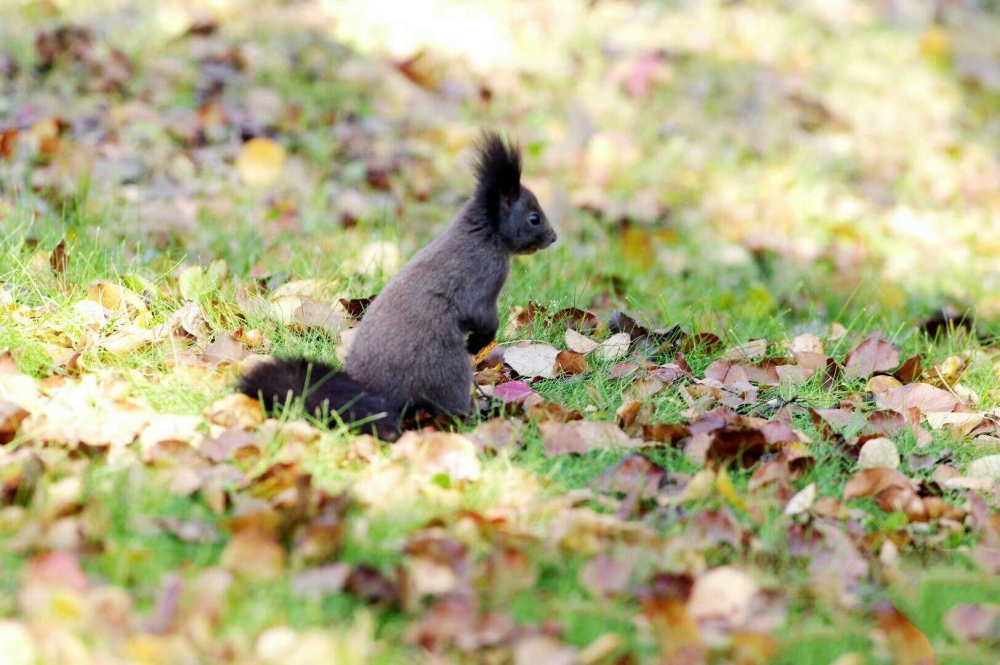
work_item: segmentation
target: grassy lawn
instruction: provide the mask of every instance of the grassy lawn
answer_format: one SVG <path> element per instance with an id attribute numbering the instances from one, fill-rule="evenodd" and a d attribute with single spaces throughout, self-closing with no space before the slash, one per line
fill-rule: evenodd
<path id="1" fill-rule="evenodd" d="M 573 662 L 578 663 L 993 663 L 1000 644 L 1000 456 L 997 326 L 1000 310 L 999 19 L 991 5 L 948 8 L 937 22 L 927 8 L 863 3 L 422 2 L 423 12 L 386 2 L 172 2 L 16 0 L 0 4 L 0 486 L 0 650 L 11 663 Z M 587 353 L 587 372 L 532 377 L 511 360 L 480 364 L 482 384 L 525 382 L 530 395 L 438 432 L 425 429 L 391 445 L 315 419 L 293 404 L 276 419 L 231 393 L 238 374 L 264 354 L 340 361 L 353 321 L 343 301 L 375 295 L 404 261 L 448 223 L 472 185 L 469 146 L 484 125 L 502 128 L 521 141 L 526 176 L 561 238 L 536 256 L 516 258 L 501 300 L 500 347 L 579 344 L 561 311 L 587 310 L 598 325 L 573 327 L 596 343 L 627 332 L 626 345 Z"/>

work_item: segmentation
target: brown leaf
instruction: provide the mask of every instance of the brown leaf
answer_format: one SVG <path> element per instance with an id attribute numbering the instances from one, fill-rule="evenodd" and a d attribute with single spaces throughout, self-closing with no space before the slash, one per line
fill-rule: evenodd
<path id="1" fill-rule="evenodd" d="M 875 611 L 880 631 L 886 639 L 894 662 L 898 665 L 933 665 L 937 662 L 932 648 L 926 636 L 890 603 L 883 603 L 876 606 Z"/>
<path id="2" fill-rule="evenodd" d="M 921 413 L 936 412 L 952 412 L 959 403 L 958 399 L 949 392 L 925 383 L 911 383 L 878 395 L 876 401 L 879 408 L 885 408 L 905 414 L 912 408 L 918 409 Z"/>
<path id="3" fill-rule="evenodd" d="M 376 297 L 376 294 L 365 298 L 339 299 L 340 304 L 344 307 L 350 317 L 358 321 L 362 319 L 369 306 Z"/>
<path id="4" fill-rule="evenodd" d="M 620 379 L 630 375 L 639 370 L 639 365 L 631 361 L 627 361 L 613 366 L 609 372 L 610 378 Z"/>
<path id="5" fill-rule="evenodd" d="M 877 335 L 871 335 L 860 343 L 848 353 L 845 362 L 845 374 L 848 379 L 861 378 L 866 378 L 877 372 L 887 372 L 898 366 L 900 362 L 899 350 L 883 338 Z"/>
<path id="6" fill-rule="evenodd" d="M 714 361 L 705 369 L 705 378 L 715 380 L 727 387 L 731 387 L 749 383 L 749 378 L 745 369 L 740 365 L 736 364 L 724 359 Z"/>
<path id="7" fill-rule="evenodd" d="M 754 360 L 764 357 L 768 347 L 768 342 L 764 339 L 755 339 L 731 348 L 723 354 L 722 359 L 731 362 L 742 362 Z"/>
<path id="8" fill-rule="evenodd" d="M 51 252 L 50 263 L 52 270 L 58 274 L 64 274 L 69 264 L 69 256 L 66 250 L 66 244 L 65 239 L 61 239 L 60 241 Z"/>
<path id="9" fill-rule="evenodd" d="M 407 460 L 410 467 L 419 477 L 429 480 L 439 475 L 447 475 L 453 482 L 476 481 L 481 475 L 481 465 L 475 444 L 467 437 L 461 434 L 446 432 L 410 432 L 405 433 L 392 447 L 392 460 Z"/>
<path id="10" fill-rule="evenodd" d="M 341 592 L 345 587 L 352 571 L 350 566 L 340 561 L 330 564 L 306 570 L 293 577 L 291 581 L 291 589 L 294 596 L 317 598 Z"/>
<path id="11" fill-rule="evenodd" d="M 632 574 L 632 566 L 611 556 L 599 556 L 592 559 L 582 566 L 578 575 L 580 584 L 594 596 L 612 597 L 624 591 L 627 587 Z"/>
<path id="12" fill-rule="evenodd" d="M 300 305 L 292 312 L 292 321 L 290 327 L 294 330 L 318 330 L 327 335 L 330 339 L 338 340 L 341 333 L 349 327 L 350 323 L 347 316 L 340 312 L 335 312 L 328 304 L 302 297 Z"/>
<path id="13" fill-rule="evenodd" d="M 215 340 L 206 347 L 202 355 L 206 358 L 217 363 L 238 363 L 251 354 L 245 343 L 240 341 L 231 333 L 227 331 L 218 335 Z"/>
<path id="14" fill-rule="evenodd" d="M 549 421 L 538 424 L 547 455 L 552 456 L 564 454 L 584 454 L 593 450 L 606 449 L 626 448 L 633 444 L 630 438 L 616 424 L 605 421 L 591 421 L 582 420 L 565 423 Z"/>
<path id="15" fill-rule="evenodd" d="M 647 423 L 652 414 L 652 405 L 645 404 L 640 400 L 625 401 L 616 411 L 616 416 L 615 420 L 616 424 L 629 434 L 634 434 L 635 427 Z"/>
<path id="16" fill-rule="evenodd" d="M 678 424 L 657 423 L 642 426 L 642 439 L 645 441 L 651 441 L 661 443 L 665 443 L 674 445 L 692 434 L 686 426 Z"/>
<path id="17" fill-rule="evenodd" d="M 225 427 L 237 426 L 247 428 L 256 426 L 264 422 L 264 413 L 259 400 L 247 396 L 241 393 L 232 393 L 214 402 L 204 410 L 204 415 L 211 423 Z"/>
<path id="18" fill-rule="evenodd" d="M 557 639 L 549 635 L 539 634 L 522 638 L 514 645 L 513 660 L 513 665 L 535 665 L 542 662 L 548 665 L 572 665 L 578 662 L 576 649 L 561 642 Z"/>
<path id="19" fill-rule="evenodd" d="M 752 576 L 736 567 L 722 566 L 707 571 L 695 580 L 688 603 L 688 611 L 693 619 L 698 622 L 719 622 L 726 626 L 738 628 L 748 623 L 753 616 L 755 596 L 760 592 L 760 586 Z"/>
<path id="20" fill-rule="evenodd" d="M 911 488 L 910 479 L 900 472 L 890 468 L 880 467 L 859 470 L 845 485 L 843 491 L 843 501 L 854 499 L 872 497 L 891 487 L 907 489 Z"/>
<path id="21" fill-rule="evenodd" d="M 742 468 L 747 468 L 753 465 L 766 454 L 773 452 L 776 448 L 775 444 L 769 443 L 764 433 L 760 430 L 745 426 L 727 426 L 709 433 L 711 438 L 705 454 L 705 463 L 725 466 L 734 462 Z"/>
<path id="22" fill-rule="evenodd" d="M 915 381 L 923 374 L 923 369 L 921 359 L 918 354 L 904 361 L 902 365 L 897 369 L 893 375 L 896 379 L 903 383 L 910 383 Z"/>
<path id="23" fill-rule="evenodd" d="M 646 400 L 662 391 L 665 386 L 661 380 L 653 376 L 648 376 L 632 383 L 623 393 L 623 399 L 628 401 L 637 400 L 642 401 Z"/>
<path id="24" fill-rule="evenodd" d="M 625 457 L 605 472 L 599 484 L 601 491 L 607 493 L 616 493 L 633 495 L 640 499 L 655 496 L 667 478 L 667 470 L 642 455 L 635 453 Z"/>
<path id="25" fill-rule="evenodd" d="M 791 498 L 786 505 L 784 511 L 784 515 L 796 515 L 808 511 L 816 501 L 817 487 L 815 483 L 810 483 Z"/>
<path id="26" fill-rule="evenodd" d="M 555 359 L 555 374 L 564 373 L 570 375 L 586 374 L 592 370 L 585 356 L 581 353 L 570 350 L 558 352 Z"/>
<path id="27" fill-rule="evenodd" d="M 480 424 L 471 432 L 470 437 L 480 451 L 485 452 L 497 453 L 506 449 L 519 446 L 522 440 L 524 432 L 524 426 L 521 422 L 503 418 L 494 418 Z"/>
<path id="28" fill-rule="evenodd" d="M 992 604 L 970 604 L 955 605 L 942 616 L 944 626 L 951 634 L 961 641 L 976 644 L 981 644 L 994 648 L 1000 647 L 1000 605 Z"/>
<path id="29" fill-rule="evenodd" d="M 220 564 L 232 572 L 253 578 L 269 580 L 277 579 L 283 574 L 287 557 L 285 549 L 280 545 L 274 535 L 255 528 L 245 528 L 234 534 L 220 556 Z"/>
<path id="30" fill-rule="evenodd" d="M 593 331 L 600 327 L 600 319 L 592 312 L 575 308 L 566 308 L 555 313 L 552 318 L 553 322 L 566 326 L 568 330 L 579 332 Z"/>
<path id="31" fill-rule="evenodd" d="M 398 597 L 398 591 L 394 583 L 378 570 L 365 564 L 357 566 L 351 571 L 346 584 L 346 589 L 364 603 L 375 605 L 385 605 L 394 603 Z"/>
<path id="32" fill-rule="evenodd" d="M 30 415 L 29 412 L 18 405 L 12 402 L 0 399 L 0 445 L 6 444 L 12 441 L 15 437 L 23 421 Z"/>
<path id="33" fill-rule="evenodd" d="M 881 509 L 889 513 L 898 512 L 905 513 L 911 522 L 926 522 L 929 518 L 928 510 L 924 502 L 912 488 L 891 486 L 876 494 L 876 501 Z"/>

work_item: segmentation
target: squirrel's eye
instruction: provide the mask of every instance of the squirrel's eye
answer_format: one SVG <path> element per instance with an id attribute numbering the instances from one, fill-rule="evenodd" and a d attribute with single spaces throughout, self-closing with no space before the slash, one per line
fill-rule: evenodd
<path id="1" fill-rule="evenodd" d="M 539 214 L 535 213 L 531 213 L 528 217 L 528 223 L 534 226 L 540 224 L 541 219 Z"/>

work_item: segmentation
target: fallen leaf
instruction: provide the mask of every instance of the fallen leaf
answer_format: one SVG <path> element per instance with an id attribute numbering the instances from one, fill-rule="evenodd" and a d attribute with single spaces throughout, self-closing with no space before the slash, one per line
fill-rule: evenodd
<path id="1" fill-rule="evenodd" d="M 599 483 L 601 491 L 607 493 L 617 493 L 636 496 L 641 499 L 655 496 L 668 477 L 666 469 L 640 454 L 629 454 L 605 472 Z"/>
<path id="2" fill-rule="evenodd" d="M 821 340 L 815 335 L 811 333 L 805 333 L 799 335 L 792 339 L 789 350 L 794 354 L 801 353 L 808 353 L 825 355 L 823 344 Z"/>
<path id="3" fill-rule="evenodd" d="M 538 423 L 546 453 L 550 456 L 565 454 L 584 454 L 593 450 L 626 448 L 632 446 L 632 440 L 616 424 L 605 421 L 593 421 L 582 420 L 565 423 L 550 421 Z"/>
<path id="4" fill-rule="evenodd" d="M 509 381 L 495 386 L 493 392 L 493 397 L 507 403 L 514 403 L 522 401 L 534 393 L 531 387 L 526 383 L 522 381 Z"/>
<path id="5" fill-rule="evenodd" d="M 858 466 L 862 469 L 881 467 L 896 469 L 900 466 L 900 456 L 895 444 L 889 438 L 878 437 L 869 440 L 864 443 L 859 453 Z"/>
<path id="6" fill-rule="evenodd" d="M 631 341 L 630 336 L 625 332 L 615 334 L 600 344 L 599 348 L 594 352 L 598 357 L 606 361 L 615 361 L 625 356 L 628 352 Z"/>
<path id="7" fill-rule="evenodd" d="M 300 298 L 301 304 L 292 311 L 290 328 L 294 330 L 318 330 L 326 334 L 330 339 L 337 340 L 341 332 L 347 329 L 350 324 L 349 317 L 341 312 L 336 312 L 328 304 L 305 298 Z"/>
<path id="8" fill-rule="evenodd" d="M 555 373 L 562 373 L 570 375 L 575 375 L 586 374 L 592 370 L 586 358 L 583 354 L 570 350 L 566 351 L 560 351 L 555 358 Z"/>
<path id="9" fill-rule="evenodd" d="M 758 359 L 765 356 L 768 346 L 767 340 L 763 339 L 755 339 L 731 348 L 724 353 L 721 359 L 732 362 L 749 361 Z"/>
<path id="10" fill-rule="evenodd" d="M 877 335 L 871 335 L 856 346 L 847 355 L 844 366 L 846 378 L 851 379 L 869 377 L 876 372 L 886 372 L 892 370 L 900 364 L 899 350 L 883 338 Z"/>
<path id="11" fill-rule="evenodd" d="M 469 434 L 472 440 L 481 452 L 487 452 L 496 453 L 519 445 L 524 435 L 524 426 L 521 422 L 503 418 L 494 418 L 480 424 Z"/>
<path id="12" fill-rule="evenodd" d="M 898 665 L 935 665 L 936 659 L 933 650 L 926 636 L 915 626 L 907 620 L 905 616 L 889 603 L 882 603 L 876 606 L 875 611 L 880 631 L 886 639 L 894 662 Z"/>
<path id="13" fill-rule="evenodd" d="M 753 601 L 761 587 L 751 575 L 737 568 L 730 566 L 720 566 L 704 573 L 695 580 L 687 606 L 688 613 L 697 622 L 716 621 L 732 627 L 744 626 L 751 618 L 754 610 Z"/>
<path id="14" fill-rule="evenodd" d="M 522 638 L 515 644 L 513 652 L 513 665 L 535 665 L 542 663 L 549 665 L 572 665 L 577 662 L 577 651 L 572 647 L 564 644 L 553 637 L 546 635 L 535 635 Z"/>
<path id="15" fill-rule="evenodd" d="M 88 299 L 99 303 L 105 308 L 113 311 L 127 313 L 133 318 L 148 314 L 148 308 L 143 298 L 133 291 L 116 283 L 108 282 L 97 282 L 89 289 Z"/>
<path id="16" fill-rule="evenodd" d="M 340 304 L 344 307 L 350 317 L 358 321 L 362 319 L 364 314 L 377 295 L 373 295 L 366 298 L 339 299 Z"/>
<path id="17" fill-rule="evenodd" d="M 974 413 L 931 412 L 924 414 L 926 422 L 935 430 L 945 429 L 946 428 L 953 431 L 958 434 L 964 436 L 968 435 L 982 423 L 985 419 L 984 414 Z"/>
<path id="18" fill-rule="evenodd" d="M 69 264 L 69 256 L 66 250 L 66 244 L 65 239 L 61 239 L 59 243 L 54 248 L 51 253 L 50 260 L 50 266 L 53 271 L 58 274 L 64 274 Z"/>
<path id="19" fill-rule="evenodd" d="M 959 403 L 958 399 L 951 393 L 924 383 L 911 383 L 883 393 L 876 398 L 876 403 L 879 408 L 890 409 L 904 414 L 913 408 L 918 409 L 921 413 L 936 412 L 952 412 Z"/>
<path id="20" fill-rule="evenodd" d="M 614 365 L 609 372 L 610 378 L 620 379 L 626 377 L 639 370 L 639 365 L 633 362 L 629 361 Z"/>
<path id="21" fill-rule="evenodd" d="M 923 369 L 920 355 L 916 355 L 904 361 L 900 367 L 895 372 L 893 376 L 902 383 L 910 383 L 916 381 L 923 374 Z"/>
<path id="22" fill-rule="evenodd" d="M 877 396 L 894 389 L 901 387 L 902 383 L 893 376 L 885 375 L 875 375 L 870 378 L 866 386 L 867 391 Z"/>
<path id="23" fill-rule="evenodd" d="M 897 488 L 910 489 L 910 479 L 900 472 L 889 468 L 880 467 L 863 469 L 854 474 L 846 483 L 843 490 L 843 501 L 854 499 L 872 497 L 889 488 Z"/>
<path id="24" fill-rule="evenodd" d="M 969 463 L 967 468 L 966 475 L 972 478 L 979 478 L 990 479 L 996 481 L 1000 481 L 1000 455 L 992 455 L 976 459 Z"/>
<path id="25" fill-rule="evenodd" d="M 250 186 L 261 187 L 269 185 L 277 179 L 283 167 L 285 160 L 285 150 L 283 146 L 271 139 L 264 137 L 256 137 L 244 144 L 237 160 L 237 169 L 242 180 Z"/>
<path id="26" fill-rule="evenodd" d="M 407 460 L 414 471 L 427 482 L 438 475 L 445 475 L 453 482 L 476 481 L 481 477 L 481 466 L 476 447 L 472 440 L 461 434 L 445 432 L 411 432 L 405 433 L 392 447 L 392 460 Z"/>
<path id="27" fill-rule="evenodd" d="M 567 330 L 572 330 L 577 332 L 597 330 L 600 326 L 600 319 L 592 312 L 575 308 L 566 308 L 555 313 L 552 318 L 554 322 L 567 326 Z"/>
<path id="28" fill-rule="evenodd" d="M 567 328 L 564 335 L 564 340 L 566 345 L 569 350 L 582 354 L 587 354 L 597 349 L 601 344 L 577 332 L 571 328 Z"/>
<path id="29" fill-rule="evenodd" d="M 237 340 L 233 334 L 227 331 L 218 335 L 215 340 L 206 347 L 202 355 L 206 358 L 213 361 L 218 362 L 238 363 L 251 354 L 250 351 L 243 342 Z"/>
<path id="30" fill-rule="evenodd" d="M 220 290 L 223 282 L 228 275 L 228 265 L 224 260 L 218 259 L 211 262 L 207 268 L 197 265 L 188 267 L 182 271 L 178 277 L 178 287 L 184 300 L 198 300 L 210 298 Z"/>
<path id="31" fill-rule="evenodd" d="M 22 423 L 28 416 L 29 412 L 18 405 L 12 402 L 0 399 L 0 445 L 10 443 L 15 437 Z"/>
<path id="32" fill-rule="evenodd" d="M 220 558 L 221 565 L 232 572 L 252 578 L 267 580 L 277 579 L 284 573 L 287 554 L 274 535 L 255 528 L 248 528 L 235 533 L 221 553 Z"/>
<path id="33" fill-rule="evenodd" d="M 976 644 L 982 644 L 994 648 L 1000 647 L 1000 605 L 992 604 L 974 604 L 970 603 L 955 606 L 945 612 L 942 618 L 943 624 L 947 631 L 961 641 Z"/>
<path id="34" fill-rule="evenodd" d="M 817 491 L 816 483 L 811 483 L 794 495 L 788 502 L 784 510 L 784 514 L 789 516 L 803 513 L 809 510 L 813 505 L 816 499 Z"/>
<path id="35" fill-rule="evenodd" d="M 504 362 L 509 365 L 519 375 L 529 379 L 537 377 L 546 378 L 553 378 L 555 371 L 556 359 L 559 353 L 557 348 L 548 344 L 526 341 L 504 348 Z"/>
<path id="36" fill-rule="evenodd" d="M 661 380 L 653 376 L 648 376 L 632 383 L 623 393 L 623 399 L 630 401 L 636 400 L 641 401 L 647 400 L 662 391 L 665 386 Z"/>
<path id="37" fill-rule="evenodd" d="M 612 597 L 622 592 L 627 588 L 632 572 L 632 566 L 611 556 L 596 556 L 582 566 L 578 574 L 580 585 L 596 597 Z"/>

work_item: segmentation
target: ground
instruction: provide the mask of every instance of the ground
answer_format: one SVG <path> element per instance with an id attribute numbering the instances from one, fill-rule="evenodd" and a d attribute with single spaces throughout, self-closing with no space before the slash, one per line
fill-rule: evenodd
<path id="1" fill-rule="evenodd" d="M 1000 643 L 1000 455 L 997 324 L 1000 313 L 1000 21 L 991 2 L 492 2 L 345 0 L 168 2 L 13 0 L 0 5 L 0 620 L 0 650 L 10 663 L 169 662 L 991 663 Z M 523 146 L 525 176 L 561 237 L 555 247 L 516 260 L 502 297 L 499 345 L 475 358 L 482 414 L 385 443 L 288 406 L 276 419 L 231 389 L 239 373 L 264 356 L 302 355 L 338 363 L 366 302 L 415 250 L 446 225 L 472 187 L 470 146 L 482 127 L 499 127 Z"/>

